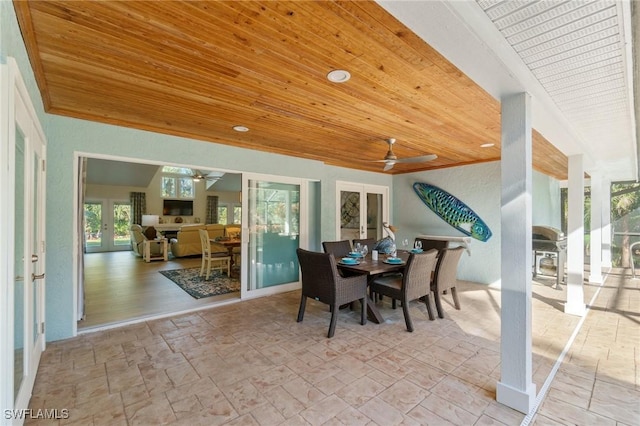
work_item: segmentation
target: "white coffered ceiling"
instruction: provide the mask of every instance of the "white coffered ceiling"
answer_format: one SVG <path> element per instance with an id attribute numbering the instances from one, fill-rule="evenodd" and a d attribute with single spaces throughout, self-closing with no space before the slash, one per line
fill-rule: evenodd
<path id="1" fill-rule="evenodd" d="M 633 15 L 630 1 L 591 0 L 549 1 L 478 0 L 442 2 L 379 2 L 389 11 L 426 40 L 497 99 L 510 93 L 525 91 L 531 94 L 534 102 L 534 127 L 567 155 L 584 154 L 586 169 L 593 173 L 598 171 L 615 180 L 637 179 L 637 132 L 634 111 L 634 68 L 632 48 L 632 27 L 638 23 L 637 12 Z"/>

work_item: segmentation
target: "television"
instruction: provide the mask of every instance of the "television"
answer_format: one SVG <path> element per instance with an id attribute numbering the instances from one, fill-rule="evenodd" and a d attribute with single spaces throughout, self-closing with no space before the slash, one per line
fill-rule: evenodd
<path id="1" fill-rule="evenodd" d="M 193 216 L 193 200 L 169 200 L 165 199 L 163 202 L 163 216 Z"/>

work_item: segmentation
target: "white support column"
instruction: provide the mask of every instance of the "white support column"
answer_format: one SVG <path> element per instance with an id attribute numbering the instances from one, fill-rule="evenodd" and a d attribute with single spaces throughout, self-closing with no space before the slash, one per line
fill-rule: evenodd
<path id="1" fill-rule="evenodd" d="M 603 283 L 602 268 L 602 179 L 602 175 L 598 172 L 591 172 L 591 203 L 590 256 L 590 268 L 589 283 Z"/>
<path id="2" fill-rule="evenodd" d="M 605 178 L 602 182 L 602 212 L 601 216 L 602 224 L 602 231 L 601 235 L 602 241 L 602 267 L 608 269 L 612 268 L 611 246 L 612 248 L 611 221 L 611 181 Z"/>
<path id="3" fill-rule="evenodd" d="M 586 307 L 584 301 L 584 292 L 583 288 L 584 270 L 584 167 L 582 154 L 576 154 L 568 157 L 568 226 L 567 249 L 567 299 L 564 311 L 569 314 L 581 316 L 585 315 Z"/>
<path id="4" fill-rule="evenodd" d="M 528 413 L 534 406 L 536 394 L 536 386 L 532 380 L 532 303 L 532 255 L 532 153 L 531 98 L 526 92 L 502 98 L 501 178 L 502 182 L 501 225 L 501 377 L 497 385 L 497 401 L 523 413 Z"/>

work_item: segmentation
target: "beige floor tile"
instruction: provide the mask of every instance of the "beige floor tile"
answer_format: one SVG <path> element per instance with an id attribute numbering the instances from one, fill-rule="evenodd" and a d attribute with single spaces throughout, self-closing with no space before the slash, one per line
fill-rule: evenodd
<path id="1" fill-rule="evenodd" d="M 398 410 L 379 398 L 373 398 L 358 408 L 359 411 L 378 425 L 398 425 L 402 423 L 404 419 L 403 413 Z"/>
<path id="2" fill-rule="evenodd" d="M 445 302 L 446 318 L 433 321 L 424 318 L 424 307 L 414 302 L 410 307 L 416 331 L 407 333 L 401 309 L 392 310 L 388 299 L 379 306 L 386 323 L 358 325 L 358 312 L 341 310 L 335 338 L 326 339 L 329 315 L 325 305 L 309 302 L 303 323 L 294 322 L 300 297 L 298 291 L 84 335 L 63 341 L 50 343 L 43 354 L 31 401 L 31 408 L 70 408 L 72 417 L 63 424 L 99 425 L 167 424 L 202 425 L 429 425 L 519 425 L 525 415 L 495 401 L 495 387 L 500 378 L 500 291 L 463 281 L 459 285 L 462 311 L 455 310 Z M 532 424 L 605 424 L 639 425 L 640 375 L 640 335 L 636 321 L 640 304 L 640 280 L 615 278 L 612 285 L 604 286 L 560 368 Z M 539 389 L 580 318 L 562 313 L 566 288 L 559 291 L 544 283 L 533 285 L 533 380 Z M 585 301 L 599 288 L 585 285 Z"/>
<path id="3" fill-rule="evenodd" d="M 406 414 L 416 406 L 429 395 L 429 392 L 419 387 L 407 380 L 404 379 L 397 382 L 379 394 L 378 397 L 386 402 L 391 406 L 399 410 L 401 413 Z"/>
<path id="4" fill-rule="evenodd" d="M 593 394 L 589 408 L 593 412 L 627 424 L 640 424 L 640 391 L 625 386 L 621 386 L 603 381 L 596 380 L 593 390 Z"/>
<path id="5" fill-rule="evenodd" d="M 313 425 L 321 425 L 323 424 L 332 418 L 336 417 L 341 412 L 349 408 L 349 404 L 348 404 L 335 395 L 331 395 L 315 403 L 301 412 L 300 415 L 302 417 L 308 422 Z"/>

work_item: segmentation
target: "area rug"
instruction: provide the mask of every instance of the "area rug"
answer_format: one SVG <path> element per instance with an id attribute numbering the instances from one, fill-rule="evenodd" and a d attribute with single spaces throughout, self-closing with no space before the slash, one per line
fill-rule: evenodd
<path id="1" fill-rule="evenodd" d="M 171 280 L 191 296 L 197 299 L 203 298 L 235 292 L 240 290 L 240 281 L 236 278 L 230 277 L 217 271 L 212 271 L 207 281 L 204 276 L 199 276 L 200 267 L 183 269 L 158 271 L 163 275 Z"/>

